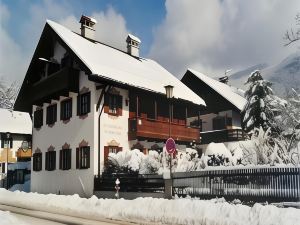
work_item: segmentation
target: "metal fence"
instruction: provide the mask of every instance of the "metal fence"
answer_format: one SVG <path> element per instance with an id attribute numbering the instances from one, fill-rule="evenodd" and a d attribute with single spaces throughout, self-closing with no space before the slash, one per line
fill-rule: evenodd
<path id="1" fill-rule="evenodd" d="M 212 170 L 206 171 L 198 171 L 178 173 L 173 173 L 173 183 L 174 193 L 180 196 L 188 195 L 202 198 L 223 197 L 229 200 L 232 199 L 238 199 L 246 201 L 300 201 L 300 168 L 294 167 L 290 167 L 278 168 L 272 167 L 270 168 L 259 168 L 237 169 Z"/>
<path id="2" fill-rule="evenodd" d="M 160 175 L 155 175 L 149 174 L 151 175 L 131 174 L 104 174 L 100 177 L 96 176 L 94 178 L 94 191 L 115 191 L 115 183 L 116 179 L 119 179 L 120 183 L 120 192 L 164 192 L 164 180 L 162 176 Z"/>

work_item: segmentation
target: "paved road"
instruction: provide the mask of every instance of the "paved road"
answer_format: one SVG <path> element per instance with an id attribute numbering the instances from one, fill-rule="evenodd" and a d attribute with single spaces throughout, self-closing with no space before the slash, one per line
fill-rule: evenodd
<path id="1" fill-rule="evenodd" d="M 18 218 L 22 221 L 29 223 L 27 224 L 38 225 L 61 225 L 65 224 L 70 225 L 136 225 L 136 223 L 131 223 L 106 219 L 101 220 L 92 220 L 69 216 L 51 213 L 34 210 L 27 209 L 16 207 L 4 205 L 0 205 L 0 210 L 5 211 L 9 211 Z"/>

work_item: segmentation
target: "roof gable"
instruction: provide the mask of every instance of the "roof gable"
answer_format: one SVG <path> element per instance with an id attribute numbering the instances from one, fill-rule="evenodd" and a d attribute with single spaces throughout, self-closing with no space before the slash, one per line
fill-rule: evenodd
<path id="1" fill-rule="evenodd" d="M 193 75 L 202 82 L 209 86 L 209 87 L 238 109 L 240 111 L 242 111 L 246 103 L 246 99 L 233 91 L 231 87 L 228 85 L 213 79 L 197 71 L 192 69 L 188 69 L 184 76 L 181 80 L 185 83 L 187 83 L 183 80 L 189 79 L 189 76 Z M 197 84 L 195 85 L 201 85 L 199 84 L 201 83 Z"/>

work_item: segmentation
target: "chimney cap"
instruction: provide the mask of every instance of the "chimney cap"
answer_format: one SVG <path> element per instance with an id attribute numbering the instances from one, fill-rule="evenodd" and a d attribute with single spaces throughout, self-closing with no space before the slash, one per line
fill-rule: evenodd
<path id="1" fill-rule="evenodd" d="M 131 34 L 128 34 L 127 39 L 126 37 L 126 41 L 127 43 L 131 41 L 129 40 L 133 40 L 139 43 L 141 43 L 141 40 L 137 37 Z"/>
<path id="2" fill-rule="evenodd" d="M 88 16 L 82 15 L 79 22 L 82 23 L 83 23 L 84 20 L 90 21 L 91 23 L 96 24 L 97 23 L 96 19 L 93 18 Z"/>

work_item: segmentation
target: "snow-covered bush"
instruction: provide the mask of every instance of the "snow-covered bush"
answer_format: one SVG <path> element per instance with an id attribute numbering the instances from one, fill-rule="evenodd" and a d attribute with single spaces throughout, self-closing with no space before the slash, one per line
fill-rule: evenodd
<path id="1" fill-rule="evenodd" d="M 140 150 L 136 149 L 132 150 L 127 150 L 121 151 L 117 153 L 110 153 L 109 155 L 108 162 L 106 168 L 106 172 L 111 173 L 134 173 L 147 174 L 156 173 L 159 169 L 161 165 L 160 162 L 160 156 L 158 152 L 150 150 L 148 155 L 143 154 Z"/>
<path id="2" fill-rule="evenodd" d="M 200 169 L 200 160 L 198 154 L 198 153 L 195 149 L 187 148 L 185 152 L 181 152 L 177 154 L 177 166 L 175 170 L 175 172 L 184 172 L 195 171 Z"/>
<path id="3" fill-rule="evenodd" d="M 279 146 L 278 144 L 271 135 L 270 128 L 266 131 L 264 131 L 262 127 L 258 129 L 254 129 L 254 131 L 250 141 L 251 145 L 247 145 L 249 146 L 243 148 L 244 152 L 244 156 L 242 162 L 244 164 L 252 164 L 256 165 L 261 164 L 263 165 L 268 164 L 273 165 L 277 163 L 282 164 L 282 163 L 286 164 L 290 162 L 289 157 L 286 151 Z"/>

